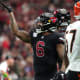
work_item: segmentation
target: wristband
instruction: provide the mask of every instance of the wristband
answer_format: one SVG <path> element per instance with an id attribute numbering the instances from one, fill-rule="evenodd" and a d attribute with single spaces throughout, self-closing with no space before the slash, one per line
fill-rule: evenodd
<path id="1" fill-rule="evenodd" d="M 12 12 L 12 8 L 10 8 L 8 7 L 7 9 L 9 13 Z"/>

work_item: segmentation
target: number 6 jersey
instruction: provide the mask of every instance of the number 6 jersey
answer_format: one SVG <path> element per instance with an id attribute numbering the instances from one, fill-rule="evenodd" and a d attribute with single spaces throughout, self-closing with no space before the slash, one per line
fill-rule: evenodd
<path id="1" fill-rule="evenodd" d="M 74 22 L 74 23 L 69 25 L 67 28 L 65 38 L 66 36 L 66 49 L 67 55 L 69 62 L 68 68 L 67 68 L 66 72 L 69 70 L 75 71 L 79 71 L 80 73 L 80 21 L 78 21 Z"/>
<path id="2" fill-rule="evenodd" d="M 56 32 L 50 33 L 50 34 L 45 36 L 42 34 L 37 34 L 33 29 L 33 32 L 32 30 L 30 34 L 31 36 L 31 41 L 34 53 L 33 58 L 34 56 L 34 65 L 35 77 L 37 77 L 39 78 L 34 80 L 42 80 L 43 78 L 47 80 L 49 80 L 50 80 L 50 78 L 48 79 L 48 77 L 54 77 L 53 76 L 53 75 L 57 70 L 57 68 L 56 63 L 59 57 L 58 56 L 56 49 L 56 45 L 60 43 L 65 43 L 59 39 L 61 39 L 62 36 L 63 38 L 63 35 Z"/>

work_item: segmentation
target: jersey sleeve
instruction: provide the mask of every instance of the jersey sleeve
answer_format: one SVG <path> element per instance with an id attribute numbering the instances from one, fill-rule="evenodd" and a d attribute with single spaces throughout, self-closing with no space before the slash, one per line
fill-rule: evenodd
<path id="1" fill-rule="evenodd" d="M 57 40 L 57 44 L 64 44 L 65 42 L 64 35 L 62 34 L 58 36 Z"/>

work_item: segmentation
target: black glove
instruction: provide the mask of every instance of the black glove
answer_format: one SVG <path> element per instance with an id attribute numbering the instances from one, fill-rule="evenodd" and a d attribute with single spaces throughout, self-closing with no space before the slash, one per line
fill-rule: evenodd
<path id="1" fill-rule="evenodd" d="M 4 7 L 4 8 L 8 10 L 9 13 L 12 12 L 12 8 L 8 7 L 3 3 L 0 1 L 0 5 Z"/>
<path id="2" fill-rule="evenodd" d="M 60 71 L 58 72 L 54 75 L 54 76 L 52 80 L 66 80 L 66 76 L 64 72 Z"/>

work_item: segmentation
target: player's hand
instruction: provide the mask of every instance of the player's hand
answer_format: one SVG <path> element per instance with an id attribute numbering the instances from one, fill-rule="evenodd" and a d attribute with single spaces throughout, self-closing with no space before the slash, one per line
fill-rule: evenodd
<path id="1" fill-rule="evenodd" d="M 2 2 L 0 0 L 0 5 L 6 9 L 7 9 L 7 10 L 10 14 L 12 12 L 12 8 L 10 7 L 9 7 Z"/>
<path id="2" fill-rule="evenodd" d="M 64 72 L 60 71 L 58 72 L 54 75 L 54 76 L 52 80 L 66 80 L 66 76 Z"/>

